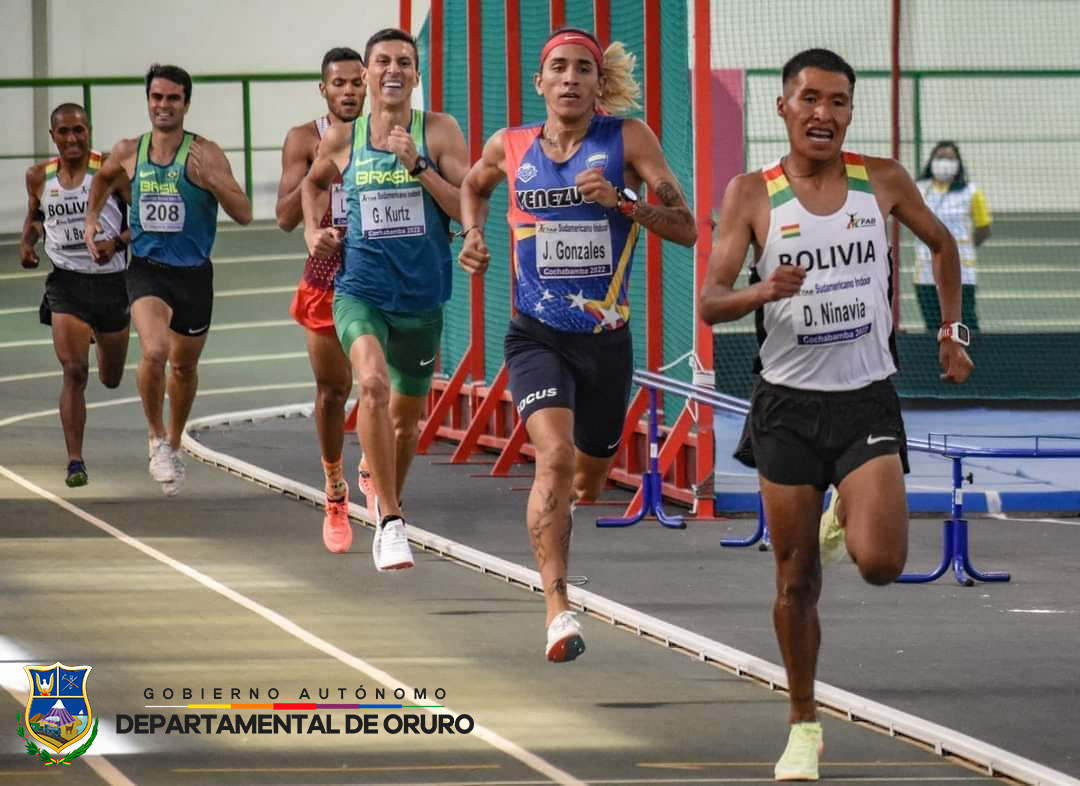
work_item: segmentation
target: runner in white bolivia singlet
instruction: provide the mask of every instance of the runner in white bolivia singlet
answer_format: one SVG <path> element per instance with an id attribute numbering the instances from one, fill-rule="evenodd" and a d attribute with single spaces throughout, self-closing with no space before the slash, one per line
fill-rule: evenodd
<path id="1" fill-rule="evenodd" d="M 58 106 L 50 117 L 50 133 L 60 155 L 29 168 L 26 178 L 28 209 L 19 250 L 23 267 L 33 268 L 39 263 L 33 246 L 44 233 L 46 253 L 54 265 L 45 282 L 45 293 L 39 313 L 40 322 L 51 326 L 55 351 L 64 372 L 59 407 L 68 456 L 66 483 L 71 487 L 86 485 L 88 476 L 82 452 L 86 412 L 84 391 L 87 383 L 90 340 L 96 343 L 99 380 L 108 388 L 116 388 L 121 380 L 128 347 L 129 311 L 125 274 L 130 234 L 119 201 L 114 197 L 106 201 L 101 210 L 98 254 L 90 253 L 83 234 L 88 193 L 104 157 L 89 148 L 89 121 L 82 106 L 69 103 Z"/>
<path id="2" fill-rule="evenodd" d="M 760 347 L 761 377 L 772 384 L 809 390 L 852 390 L 892 376 L 897 366 L 890 348 L 893 330 L 891 305 L 892 277 L 891 255 L 883 218 L 868 179 L 865 160 L 861 155 L 843 152 L 843 159 L 848 193 L 841 209 L 822 216 L 808 211 L 795 195 L 779 159 L 762 171 L 770 197 L 770 225 L 764 248 L 751 273 L 752 282 L 769 278 L 779 265 L 796 265 L 807 272 L 798 295 L 764 304 L 762 324 L 765 336 Z"/>
<path id="3" fill-rule="evenodd" d="M 844 135 L 851 121 L 855 73 L 841 57 L 825 49 L 802 51 L 785 65 L 777 111 L 786 124 L 790 151 L 771 167 L 738 176 L 729 184 L 720 211 L 707 277 L 699 297 L 699 312 L 708 324 L 736 320 L 754 310 L 759 344 L 751 409 L 736 456 L 757 469 L 777 567 L 774 624 L 789 683 L 789 740 L 775 771 L 776 780 L 817 780 L 822 733 L 815 714 L 814 680 L 821 635 L 816 606 L 821 587 L 821 566 L 830 554 L 849 552 L 867 583 L 890 584 L 901 573 L 907 555 L 906 440 L 897 394 L 890 378 L 897 369 L 891 312 L 891 267 L 883 220 L 893 214 L 931 249 L 944 319 L 950 323 L 939 338 L 943 379 L 960 383 L 968 377 L 973 364 L 956 338 L 967 340 L 960 318 L 960 267 L 955 240 L 925 204 L 910 177 L 896 161 L 843 152 Z M 756 254 L 749 287 L 733 287 L 751 244 Z M 824 493 L 831 483 L 838 487 L 827 515 L 820 516 Z"/>

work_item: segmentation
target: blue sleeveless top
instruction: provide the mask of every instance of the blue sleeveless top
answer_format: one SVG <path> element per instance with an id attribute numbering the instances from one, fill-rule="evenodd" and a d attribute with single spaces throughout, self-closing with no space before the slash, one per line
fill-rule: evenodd
<path id="1" fill-rule="evenodd" d="M 210 192 L 192 183 L 186 173 L 186 162 L 194 134 L 186 132 L 172 162 L 166 165 L 158 165 L 149 160 L 150 133 L 140 136 L 134 175 L 131 182 L 132 201 L 129 212 L 133 254 L 166 265 L 178 267 L 197 267 L 209 261 L 216 234 L 218 202 Z"/>
<path id="2" fill-rule="evenodd" d="M 541 148 L 541 124 L 507 129 L 504 133 L 504 146 L 510 191 L 509 221 L 514 241 L 515 304 L 518 311 L 564 332 L 593 333 L 625 327 L 629 319 L 629 286 L 632 258 L 640 226 L 617 211 L 583 199 L 574 182 L 579 172 L 597 167 L 616 188 L 624 187 L 623 118 L 595 115 L 576 154 L 562 164 L 552 161 Z"/>
<path id="3" fill-rule="evenodd" d="M 350 160 L 342 175 L 347 207 L 347 225 L 342 264 L 335 279 L 335 291 L 370 303 L 386 312 L 408 314 L 435 310 L 451 297 L 450 219 L 416 178 L 412 177 L 392 152 L 372 147 L 368 115 L 354 121 Z M 418 151 L 426 155 L 424 111 L 413 110 L 409 129 Z"/>

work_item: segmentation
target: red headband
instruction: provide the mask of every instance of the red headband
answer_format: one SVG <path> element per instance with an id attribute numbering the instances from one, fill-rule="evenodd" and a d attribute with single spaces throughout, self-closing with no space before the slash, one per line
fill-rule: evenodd
<path id="1" fill-rule="evenodd" d="M 602 72 L 603 55 L 599 46 L 588 36 L 578 32 L 569 31 L 555 35 L 545 44 L 540 57 L 540 66 L 542 70 L 544 62 L 553 49 L 563 44 L 574 44 L 582 46 L 587 49 L 595 61 L 599 72 Z"/>

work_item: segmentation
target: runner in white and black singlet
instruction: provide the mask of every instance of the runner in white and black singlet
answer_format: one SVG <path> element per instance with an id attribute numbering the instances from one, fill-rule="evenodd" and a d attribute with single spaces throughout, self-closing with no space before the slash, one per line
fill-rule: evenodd
<path id="1" fill-rule="evenodd" d="M 95 342 L 99 379 L 107 388 L 116 388 L 121 380 L 128 348 L 130 319 L 125 274 L 130 236 L 122 203 L 113 196 L 102 207 L 98 254 L 90 254 L 83 235 L 87 198 L 94 178 L 103 163 L 102 154 L 89 148 L 90 123 L 83 107 L 65 102 L 52 111 L 49 130 L 59 156 L 29 168 L 25 177 L 29 203 L 20 246 L 22 267 L 34 268 L 39 262 L 33 246 L 44 234 L 46 252 L 54 267 L 45 281 L 45 293 L 39 313 L 42 324 L 51 325 L 55 351 L 64 372 L 59 407 L 68 456 L 66 482 L 69 487 L 82 486 L 89 482 L 82 451 L 86 416 L 85 391 L 89 373 L 88 358 L 91 339 Z"/>
<path id="2" fill-rule="evenodd" d="M 799 53 L 785 65 L 777 111 L 787 127 L 790 152 L 761 170 L 740 175 L 729 184 L 721 208 L 705 286 L 699 296 L 699 312 L 708 324 L 736 320 L 754 310 L 759 344 L 751 409 L 737 456 L 757 469 L 777 567 L 777 594 L 773 619 L 790 686 L 790 741 L 775 769 L 776 780 L 817 780 L 822 737 L 815 713 L 814 686 L 820 631 L 816 606 L 821 588 L 821 563 L 846 547 L 867 582 L 881 586 L 897 579 L 906 561 L 908 520 L 904 476 L 907 467 L 905 435 L 898 398 L 891 379 L 897 368 L 891 301 L 894 282 L 885 220 L 893 214 L 930 248 L 945 323 L 939 336 L 943 379 L 959 383 L 967 379 L 973 364 L 965 351 L 968 331 L 960 322 L 960 265 L 955 240 L 927 207 L 907 172 L 896 161 L 844 151 L 843 142 L 851 120 L 855 73 L 843 59 L 828 50 L 814 49 Z M 755 251 L 749 286 L 737 290 L 733 287 L 751 245 Z M 823 495 L 831 483 L 839 487 L 827 516 L 821 517 Z"/>

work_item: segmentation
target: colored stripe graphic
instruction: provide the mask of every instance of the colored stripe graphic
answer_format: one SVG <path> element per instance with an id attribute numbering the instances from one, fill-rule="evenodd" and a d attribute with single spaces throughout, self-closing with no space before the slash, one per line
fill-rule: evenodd
<path id="1" fill-rule="evenodd" d="M 774 209 L 794 198 L 794 193 L 787 178 L 783 171 L 782 167 L 779 163 L 771 168 L 762 171 L 763 176 L 766 182 L 767 190 L 770 201 L 770 206 Z"/>
<path id="2" fill-rule="evenodd" d="M 251 709 L 282 711 L 346 709 L 392 709 L 415 708 L 442 708 L 446 705 L 414 705 L 392 704 L 335 704 L 313 703 L 229 703 L 227 704 L 196 704 L 174 705 L 144 705 L 144 708 L 205 709 L 222 709 L 226 710 Z"/>
<path id="3" fill-rule="evenodd" d="M 792 224 L 790 225 L 784 225 L 780 227 L 781 238 L 791 238 L 800 236 L 801 233 L 799 224 Z"/>
<path id="4" fill-rule="evenodd" d="M 872 193 L 864 158 L 861 154 L 844 152 L 843 155 L 848 182 L 848 186 L 849 190 L 854 190 L 868 193 Z"/>

